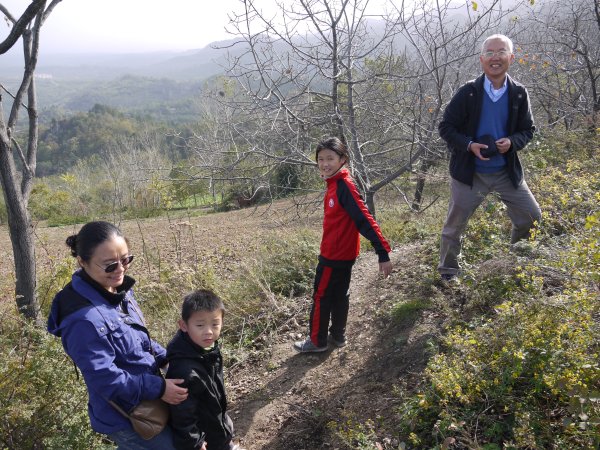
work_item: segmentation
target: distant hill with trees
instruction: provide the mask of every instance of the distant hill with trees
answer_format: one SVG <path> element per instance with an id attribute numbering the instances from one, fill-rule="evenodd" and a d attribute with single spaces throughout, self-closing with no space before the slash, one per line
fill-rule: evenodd
<path id="1" fill-rule="evenodd" d="M 182 52 L 165 52 L 121 54 L 41 54 L 36 73 L 37 89 L 41 120 L 45 121 L 75 112 L 87 112 L 97 103 L 124 111 L 171 123 L 191 122 L 197 119 L 200 110 L 193 104 L 199 97 L 203 86 L 209 79 L 223 73 L 229 47 L 235 41 L 219 41 L 201 49 Z M 9 90 L 16 90 L 22 76 L 23 64 L 18 55 L 9 54 L 4 57 L 2 70 L 3 82 Z"/>

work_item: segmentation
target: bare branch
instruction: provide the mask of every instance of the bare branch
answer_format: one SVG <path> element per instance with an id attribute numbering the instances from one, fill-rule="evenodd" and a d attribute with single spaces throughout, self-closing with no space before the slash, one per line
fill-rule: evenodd
<path id="1" fill-rule="evenodd" d="M 13 24 L 11 31 L 4 41 L 0 43 L 0 54 L 4 54 L 11 48 L 12 48 L 17 41 L 23 34 L 30 23 L 38 14 L 38 13 L 44 9 L 47 0 L 33 0 L 31 4 L 26 9 L 19 19 L 15 21 L 12 15 L 8 12 L 4 6 L 0 5 L 0 11 L 5 14 L 8 20 L 12 22 Z"/>

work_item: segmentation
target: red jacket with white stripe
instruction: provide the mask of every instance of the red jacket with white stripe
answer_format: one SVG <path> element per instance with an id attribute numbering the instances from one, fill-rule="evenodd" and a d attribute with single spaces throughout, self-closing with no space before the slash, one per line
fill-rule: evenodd
<path id="1" fill-rule="evenodd" d="M 392 250 L 383 236 L 379 227 L 368 210 L 355 185 L 348 170 L 344 168 L 335 175 L 327 179 L 327 189 L 324 200 L 323 234 L 321 243 L 319 261 L 326 266 L 341 267 L 353 264 L 360 251 L 360 233 L 371 242 L 379 258 L 379 262 L 390 261 L 388 253 Z"/>

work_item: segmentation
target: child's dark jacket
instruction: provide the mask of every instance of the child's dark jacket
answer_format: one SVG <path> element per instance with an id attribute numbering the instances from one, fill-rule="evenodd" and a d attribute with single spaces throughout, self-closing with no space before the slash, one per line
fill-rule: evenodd
<path id="1" fill-rule="evenodd" d="M 174 436 L 173 440 L 175 448 L 179 450 L 199 449 L 205 441 L 209 449 L 215 450 L 228 449 L 233 435 L 233 425 L 226 411 L 227 406 L 223 376 L 222 357 L 217 343 L 213 349 L 206 351 L 191 340 L 186 332 L 178 331 L 167 347 L 167 357 L 169 361 L 169 367 L 166 377 L 173 379 L 184 379 L 183 387 L 188 388 L 188 399 L 177 405 L 170 405 L 172 427 Z"/>

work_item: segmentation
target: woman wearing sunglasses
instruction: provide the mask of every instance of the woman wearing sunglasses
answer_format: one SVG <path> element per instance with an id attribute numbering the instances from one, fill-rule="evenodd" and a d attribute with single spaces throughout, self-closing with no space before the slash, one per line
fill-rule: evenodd
<path id="1" fill-rule="evenodd" d="M 125 274 L 134 259 L 126 239 L 117 227 L 107 222 L 98 221 L 85 224 L 78 233 L 67 238 L 66 243 L 79 265 L 70 282 L 54 298 L 48 322 L 48 331 L 61 338 L 64 349 L 73 360 L 83 375 L 89 394 L 88 411 L 92 427 L 97 432 L 108 435 L 118 445 L 118 449 L 173 449 L 169 426 L 151 440 L 144 440 L 134 432 L 127 418 L 121 415 L 108 401 L 116 402 L 124 411 L 130 411 L 142 401 L 160 398 L 166 402 L 175 405 L 186 399 L 188 390 L 177 385 L 184 380 L 161 378 L 159 368 L 166 363 L 166 352 L 163 347 L 151 339 L 145 325 L 143 316 L 135 299 L 132 288 L 136 281 Z"/>

